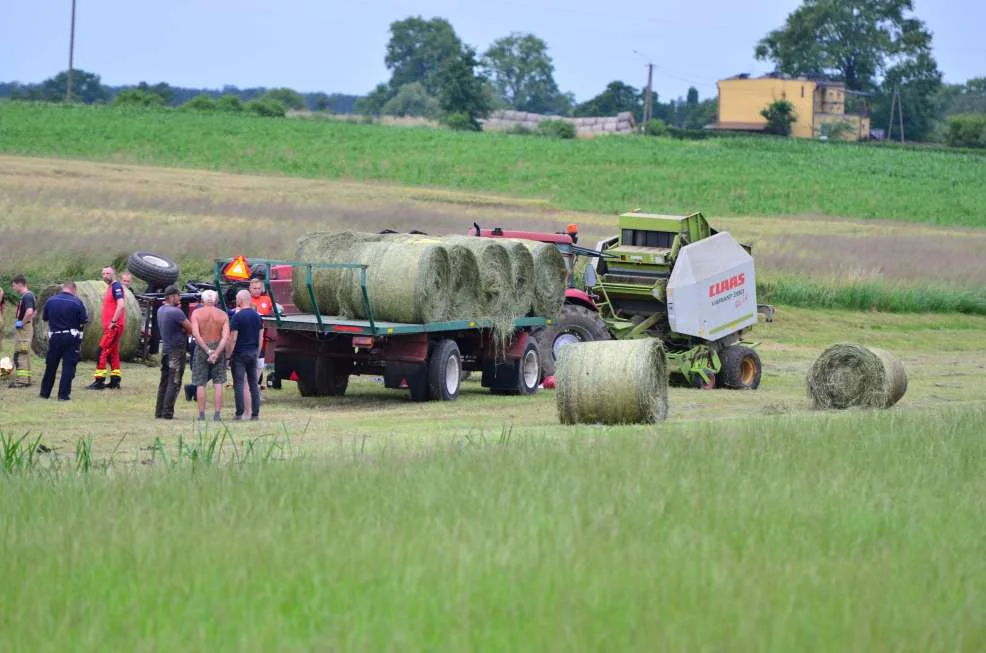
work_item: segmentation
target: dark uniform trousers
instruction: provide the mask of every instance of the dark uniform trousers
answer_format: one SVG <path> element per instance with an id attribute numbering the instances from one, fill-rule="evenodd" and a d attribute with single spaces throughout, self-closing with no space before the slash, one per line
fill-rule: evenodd
<path id="1" fill-rule="evenodd" d="M 54 385 L 55 377 L 58 366 L 61 362 L 62 370 L 57 397 L 62 400 L 70 400 L 71 387 L 76 371 L 77 365 L 80 359 L 81 333 L 77 336 L 71 333 L 53 333 L 49 338 L 45 369 L 40 391 L 40 397 L 49 398 Z"/>

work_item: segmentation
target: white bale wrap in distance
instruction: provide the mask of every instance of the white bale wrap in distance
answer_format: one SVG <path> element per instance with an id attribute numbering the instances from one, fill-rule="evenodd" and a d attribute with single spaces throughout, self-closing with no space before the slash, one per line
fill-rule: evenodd
<path id="1" fill-rule="evenodd" d="M 827 348 L 811 366 L 807 376 L 807 392 L 813 408 L 819 409 L 874 408 L 890 408 L 902 398 L 907 388 L 907 374 L 901 360 L 893 354 L 884 350 L 851 343 L 840 343 Z"/>
<path id="2" fill-rule="evenodd" d="M 564 424 L 619 424 L 656 423 L 666 419 L 668 411 L 668 379 L 666 355 L 661 341 L 655 338 L 584 342 L 564 346 L 555 365 L 556 401 L 560 421 Z"/>

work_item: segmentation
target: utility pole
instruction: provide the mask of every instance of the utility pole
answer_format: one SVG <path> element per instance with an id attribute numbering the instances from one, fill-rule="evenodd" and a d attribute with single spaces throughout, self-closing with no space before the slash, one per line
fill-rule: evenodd
<path id="1" fill-rule="evenodd" d="M 895 87 L 893 95 L 887 130 L 887 141 L 891 140 L 892 131 L 894 124 L 895 110 L 898 118 L 900 134 L 900 142 L 904 144 L 904 134 L 903 111 L 902 102 L 899 91 L 899 87 Z"/>
<path id="2" fill-rule="evenodd" d="M 72 83 L 74 63 L 74 43 L 75 33 L 76 11 L 76 0 L 71 0 L 71 22 L 70 29 L 69 60 L 67 78 L 66 103 L 71 102 L 72 94 Z"/>
<path id="3" fill-rule="evenodd" d="M 648 65 L 648 73 L 644 106 L 643 115 L 643 123 L 646 124 L 652 117 L 652 76 L 654 65 L 649 62 Z"/>

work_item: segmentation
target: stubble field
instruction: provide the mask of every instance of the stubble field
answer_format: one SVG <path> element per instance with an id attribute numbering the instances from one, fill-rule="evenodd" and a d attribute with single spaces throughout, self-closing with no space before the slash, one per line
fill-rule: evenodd
<path id="1" fill-rule="evenodd" d="M 82 363 L 72 403 L 43 402 L 31 391 L 0 389 L 0 429 L 7 454 L 13 442 L 41 442 L 52 451 L 25 461 L 8 455 L 0 481 L 6 507 L 0 525 L 0 648 L 15 650 L 181 649 L 186 650 L 610 650 L 647 649 L 980 650 L 986 642 L 984 532 L 985 316 L 935 311 L 918 301 L 893 313 L 779 305 L 776 322 L 755 329 L 765 370 L 761 390 L 748 393 L 672 389 L 670 418 L 658 427 L 560 427 L 550 390 L 525 398 L 492 397 L 471 380 L 457 402 L 417 404 L 370 378 L 355 380 L 345 398 L 302 399 L 291 384 L 264 394 L 261 423 L 195 426 L 193 406 L 180 400 L 174 423 L 152 419 L 156 369 L 126 364 L 120 393 L 84 391 L 93 363 Z M 96 278 L 100 267 L 140 248 L 180 259 L 189 275 L 202 275 L 212 257 L 233 254 L 291 256 L 294 239 L 308 230 L 416 228 L 436 233 L 461 232 L 473 223 L 554 230 L 576 221 L 589 241 L 611 233 L 613 216 L 558 208 L 559 203 L 482 191 L 223 173 L 9 156 L 0 158 L 0 275 L 22 270 L 41 279 Z M 799 278 L 817 286 L 848 287 L 855 278 L 921 288 L 929 275 L 948 288 L 972 288 L 986 280 L 982 252 L 986 231 L 965 227 L 803 215 L 713 218 L 713 224 L 753 243 L 762 280 L 790 289 Z M 905 398 L 890 411 L 823 414 L 808 410 L 803 378 L 811 362 L 826 346 L 844 339 L 886 348 L 902 356 L 911 380 Z"/>

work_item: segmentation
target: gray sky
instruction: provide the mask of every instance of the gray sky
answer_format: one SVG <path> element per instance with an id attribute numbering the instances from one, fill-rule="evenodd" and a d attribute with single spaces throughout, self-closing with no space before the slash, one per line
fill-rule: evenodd
<path id="1" fill-rule="evenodd" d="M 383 63 L 390 22 L 414 15 L 447 18 L 464 41 L 482 51 L 495 39 L 515 31 L 532 32 L 547 42 L 560 88 L 585 101 L 617 78 L 638 87 L 645 85 L 647 61 L 656 64 L 654 86 L 662 101 L 684 95 L 689 85 L 695 85 L 703 98 L 716 94 L 715 80 L 740 72 L 767 73 L 769 64 L 753 60 L 753 46 L 766 32 L 780 25 L 799 0 L 774 0 L 758 2 L 668 0 L 638 8 L 633 3 L 578 0 L 499 0 L 481 3 L 450 0 L 350 0 L 346 2 L 327 0 L 77 0 L 76 67 L 95 72 L 110 84 L 165 81 L 173 85 L 215 88 L 228 84 L 239 86 L 288 86 L 298 90 L 363 94 L 390 76 Z M 67 68 L 71 0 L 0 0 L 3 36 L 0 40 L 0 81 L 37 82 Z M 934 52 L 947 81 L 958 82 L 986 74 L 986 49 L 981 40 L 986 18 L 986 4 L 980 0 L 916 0 L 916 14 L 934 31 Z"/>

